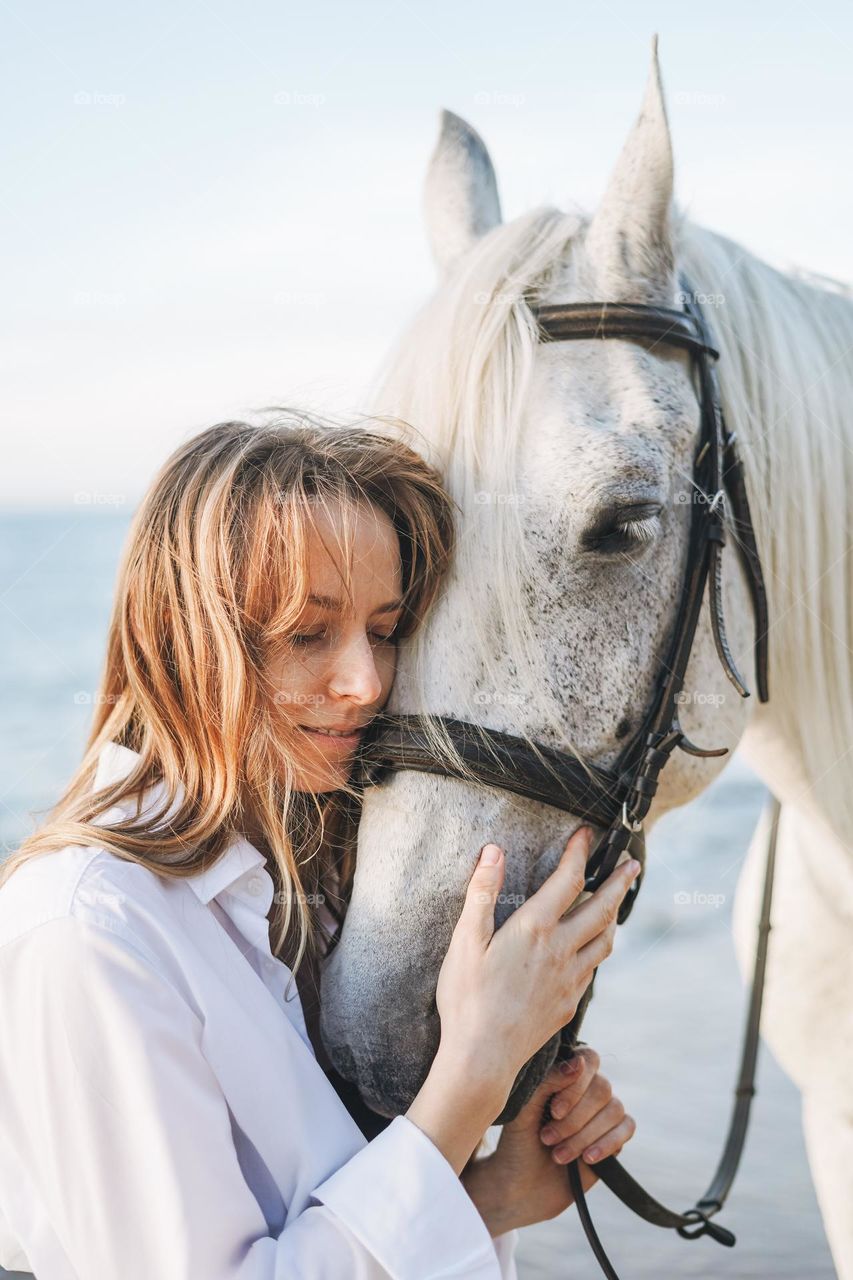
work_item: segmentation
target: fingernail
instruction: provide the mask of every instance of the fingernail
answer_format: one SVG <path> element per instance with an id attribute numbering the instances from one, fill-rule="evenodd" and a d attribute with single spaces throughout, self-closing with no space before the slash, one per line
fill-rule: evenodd
<path id="1" fill-rule="evenodd" d="M 501 854 L 500 848 L 494 844 L 488 844 L 482 849 L 480 861 L 484 865 L 495 865 L 499 862 Z"/>
<path id="2" fill-rule="evenodd" d="M 551 1118 L 558 1121 L 564 1118 L 568 1114 L 569 1108 L 567 1103 L 558 1101 L 550 1106 Z"/>
<path id="3" fill-rule="evenodd" d="M 636 877 L 641 868 L 640 862 L 635 859 L 630 859 L 627 864 L 628 870 L 632 877 Z"/>
<path id="4" fill-rule="evenodd" d="M 573 1075 L 577 1073 L 581 1065 L 581 1058 L 575 1057 L 560 1063 L 560 1072 L 567 1075 Z"/>
<path id="5" fill-rule="evenodd" d="M 559 1137 L 559 1135 L 556 1129 L 550 1126 L 545 1126 L 540 1132 L 540 1138 L 544 1143 L 549 1144 L 556 1142 Z"/>
<path id="6" fill-rule="evenodd" d="M 593 1162 L 600 1158 L 601 1153 L 600 1149 L 596 1147 L 593 1147 L 583 1153 L 583 1157 L 586 1162 Z"/>

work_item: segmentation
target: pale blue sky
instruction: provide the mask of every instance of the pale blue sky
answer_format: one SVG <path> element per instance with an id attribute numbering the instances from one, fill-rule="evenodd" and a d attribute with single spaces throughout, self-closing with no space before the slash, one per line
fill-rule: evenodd
<path id="1" fill-rule="evenodd" d="M 390 342 L 433 283 L 420 218 L 421 184 L 441 105 L 465 115 L 485 136 L 497 165 L 505 216 L 546 200 L 593 207 L 642 98 L 652 32 L 657 31 L 676 154 L 678 195 L 694 218 L 728 234 L 778 265 L 798 264 L 832 276 L 853 280 L 850 73 L 853 51 L 853 11 L 843 3 L 632 3 L 628 0 L 518 4 L 502 0 L 239 3 L 235 0 L 43 3 L 4 0 L 2 8 L 2 222 L 4 449 L 0 502 L 70 505 L 81 491 L 98 505 L 134 504 L 174 444 L 208 423 L 274 402 L 361 409 L 367 383 Z"/>

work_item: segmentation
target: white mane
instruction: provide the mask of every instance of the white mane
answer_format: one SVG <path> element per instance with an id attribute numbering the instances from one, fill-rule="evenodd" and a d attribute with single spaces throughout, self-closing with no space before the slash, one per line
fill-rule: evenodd
<path id="1" fill-rule="evenodd" d="M 853 790 L 847 782 L 853 749 L 853 482 L 853 306 L 850 290 L 819 288 L 800 277 L 779 272 L 724 237 L 685 223 L 680 238 L 679 261 L 696 291 L 724 295 L 725 305 L 706 308 L 721 354 L 719 373 L 728 426 L 735 428 L 742 444 L 752 515 L 766 579 L 770 614 L 770 691 L 773 719 L 786 743 L 795 750 L 818 803 L 845 844 L 853 816 Z"/>
<path id="2" fill-rule="evenodd" d="M 542 661 L 538 641 L 524 606 L 523 582 L 535 584 L 540 572 L 523 535 L 520 505 L 516 502 L 520 429 L 538 342 L 531 311 L 525 304 L 570 255 L 572 243 L 583 225 L 581 218 L 545 207 L 495 229 L 478 243 L 451 280 L 430 300 L 404 336 L 392 358 L 379 394 L 379 410 L 404 420 L 419 434 L 415 443 L 438 468 L 460 510 L 460 536 L 450 576 L 489 596 L 489 601 L 472 602 L 471 617 L 476 627 L 474 662 L 491 675 L 495 640 L 487 621 L 496 611 L 507 646 L 541 721 L 560 729 L 560 705 L 547 701 L 542 682 L 535 677 Z M 486 584 L 480 569 L 485 551 L 481 540 L 464 532 L 466 523 L 474 526 L 483 494 L 493 501 L 493 518 L 480 533 L 492 540 L 487 560 L 501 568 Z M 412 642 L 413 665 L 419 674 L 425 656 L 418 632 Z M 455 708 L 458 717 L 478 720 L 476 706 Z M 437 725 L 435 746 L 453 754 Z"/>

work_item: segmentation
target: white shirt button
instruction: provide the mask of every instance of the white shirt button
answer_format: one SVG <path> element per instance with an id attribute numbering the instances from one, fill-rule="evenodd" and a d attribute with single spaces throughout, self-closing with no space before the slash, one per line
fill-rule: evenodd
<path id="1" fill-rule="evenodd" d="M 263 893 L 264 887 L 264 880 L 258 875 L 252 875 L 247 882 L 247 891 L 253 896 L 259 896 Z"/>

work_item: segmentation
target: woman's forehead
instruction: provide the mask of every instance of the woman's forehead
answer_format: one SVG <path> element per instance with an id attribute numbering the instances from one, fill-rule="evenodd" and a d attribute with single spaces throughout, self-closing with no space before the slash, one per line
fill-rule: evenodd
<path id="1" fill-rule="evenodd" d="M 399 600 L 401 588 L 401 566 L 398 534 L 386 512 L 367 503 L 352 504 L 333 504 L 315 511 L 305 531 L 307 583 L 306 604 L 344 611 L 368 602 L 374 610 L 378 604 Z"/>

